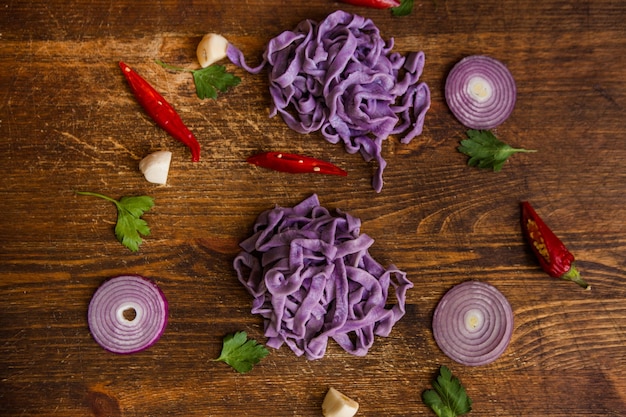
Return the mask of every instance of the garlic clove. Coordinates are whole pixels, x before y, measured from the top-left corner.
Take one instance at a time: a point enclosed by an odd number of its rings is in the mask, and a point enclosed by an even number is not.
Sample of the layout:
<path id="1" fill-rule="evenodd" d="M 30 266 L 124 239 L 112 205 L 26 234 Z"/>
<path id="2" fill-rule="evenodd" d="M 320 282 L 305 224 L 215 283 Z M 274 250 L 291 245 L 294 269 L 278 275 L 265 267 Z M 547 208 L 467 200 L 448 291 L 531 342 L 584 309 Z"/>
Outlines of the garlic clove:
<path id="1" fill-rule="evenodd" d="M 223 36 L 213 33 L 209 33 L 203 37 L 197 47 L 197 58 L 202 68 L 205 68 L 227 56 L 226 52 L 228 45 L 228 41 Z"/>
<path id="2" fill-rule="evenodd" d="M 328 391 L 324 399 L 322 406 L 322 412 L 324 417 L 352 417 L 357 413 L 359 406 L 357 402 L 346 396 L 337 390 L 331 387 Z"/>
<path id="3" fill-rule="evenodd" d="M 172 153 L 169 151 L 157 151 L 147 156 L 140 161 L 139 166 L 140 171 L 143 173 L 147 181 L 156 184 L 166 184 L 167 180 L 172 157 Z"/>

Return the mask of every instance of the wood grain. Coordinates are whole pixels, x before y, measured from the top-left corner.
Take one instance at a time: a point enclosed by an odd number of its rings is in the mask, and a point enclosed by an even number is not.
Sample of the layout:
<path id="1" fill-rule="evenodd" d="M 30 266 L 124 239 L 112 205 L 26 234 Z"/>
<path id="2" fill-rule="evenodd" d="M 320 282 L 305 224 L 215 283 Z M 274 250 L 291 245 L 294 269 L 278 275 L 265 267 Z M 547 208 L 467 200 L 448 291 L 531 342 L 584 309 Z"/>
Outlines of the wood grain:
<path id="1" fill-rule="evenodd" d="M 474 403 L 472 416 L 626 416 L 626 156 L 626 25 L 626 5 L 615 1 L 418 1 L 410 18 L 394 18 L 388 11 L 361 9 L 326 0 L 299 2 L 280 0 L 229 2 L 176 0 L 34 1 L 2 4 L 0 39 L 0 178 L 0 416 L 318 416 L 325 392 L 331 385 L 360 402 L 359 416 L 434 416 L 419 399 L 441 364 L 460 377 Z M 153 59 L 193 68 L 197 41 L 207 32 L 219 32 L 243 50 L 251 62 L 258 62 L 269 39 L 305 19 L 319 20 L 339 8 L 371 17 L 400 53 L 423 50 L 428 58 L 423 77 L 431 88 L 432 102 L 423 134 L 405 146 L 392 137 L 383 144 L 383 155 L 388 162 L 383 192 L 373 193 L 370 183 L 375 166 L 323 140 L 320 134 L 300 135 L 288 129 L 280 118 L 268 118 L 270 101 L 265 75 L 251 75 L 227 63 L 227 68 L 243 78 L 240 86 L 215 100 L 198 101 L 190 75 L 162 70 Z M 383 265 L 396 264 L 416 285 L 407 295 L 407 313 L 387 338 L 377 338 L 367 357 L 352 357 L 331 343 L 323 360 L 308 361 L 283 348 L 275 350 L 250 373 L 242 376 L 217 361 L 223 335 L 242 329 L 263 343 L 261 319 L 250 314 L 250 297 L 237 281 L 232 265 L 240 241 L 249 235 L 257 214 L 276 205 L 292 206 L 315 192 L 327 208 L 345 210 L 362 219 L 362 231 L 376 240 L 369 252 Z M 505 62 L 517 81 L 518 95 L 515 112 L 495 133 L 508 143 L 538 152 L 513 156 L 499 174 L 467 167 L 466 157 L 455 150 L 465 131 L 448 110 L 443 99 L 445 76 L 455 62 L 469 54 L 488 54 Z M 473 368 L 453 363 L 436 347 L 429 324 L 439 297 L 456 284 L 473 278 L 495 284 L 508 298 L 516 315 L 513 339 L 505 354 L 491 365 Z M 149 350 L 126 357 L 107 353 L 92 340 L 86 321 L 86 307 L 102 280 L 121 273 L 138 273 L 155 279 L 170 301 L 170 322 L 161 340 Z M 589 292 L 541 273 L 521 235 L 518 202 L 528 199 L 572 251 L 593 289 Z M 202 161 L 192 164 L 188 150 L 154 125 L 134 101 L 116 64 L 120 59 L 130 64 L 170 100 L 203 144 Z M 129 252 L 114 239 L 115 206 L 75 194 L 76 189 L 100 192 L 116 197 L 145 194 L 155 197 L 156 207 L 144 216 L 153 230 L 137 254 Z M 350 172 L 347 178 L 286 175 L 250 166 L 244 159 L 254 152 L 277 149 L 307 154 L 335 162 Z M 144 155 L 162 148 L 175 154 L 167 186 L 146 183 L 136 165 Z"/>

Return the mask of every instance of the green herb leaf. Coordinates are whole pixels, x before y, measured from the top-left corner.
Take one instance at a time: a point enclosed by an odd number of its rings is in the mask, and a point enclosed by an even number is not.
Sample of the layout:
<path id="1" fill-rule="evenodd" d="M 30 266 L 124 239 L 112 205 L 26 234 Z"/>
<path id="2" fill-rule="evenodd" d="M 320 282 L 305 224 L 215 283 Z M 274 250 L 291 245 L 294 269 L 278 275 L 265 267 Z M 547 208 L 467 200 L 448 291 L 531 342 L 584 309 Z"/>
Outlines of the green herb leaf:
<path id="1" fill-rule="evenodd" d="M 401 2 L 400 6 L 392 8 L 391 10 L 393 15 L 396 16 L 405 16 L 409 15 L 412 11 L 414 3 L 414 0 L 401 0 Z"/>
<path id="2" fill-rule="evenodd" d="M 115 204 L 118 214 L 115 229 L 115 235 L 119 242 L 129 249 L 134 252 L 138 251 L 139 247 L 142 243 L 142 239 L 140 235 L 147 236 L 151 233 L 146 220 L 140 219 L 143 214 L 154 206 L 154 200 L 148 196 L 130 196 L 122 197 L 119 201 L 101 194 L 90 192 L 78 192 L 76 194 L 99 197 Z"/>
<path id="3" fill-rule="evenodd" d="M 183 72 L 188 72 L 192 73 L 196 89 L 197 96 L 201 99 L 209 98 L 216 99 L 219 91 L 224 92 L 237 85 L 241 82 L 241 78 L 227 72 L 225 67 L 220 65 L 211 65 L 205 68 L 195 70 L 178 67 L 167 64 L 157 59 L 156 63 L 169 70 Z"/>
<path id="4" fill-rule="evenodd" d="M 501 141 L 489 130 L 468 130 L 466 133 L 469 139 L 462 140 L 460 145 L 457 149 L 462 153 L 470 157 L 468 161 L 468 166 L 477 166 L 481 168 L 493 169 L 494 173 L 500 171 L 506 161 L 512 154 L 520 152 L 537 152 L 532 150 L 513 148 L 507 144 Z"/>
<path id="5" fill-rule="evenodd" d="M 216 65 L 211 65 L 207 67 L 199 70 L 193 71 L 193 75 L 197 94 L 200 99 L 208 98 L 217 99 L 217 90 L 224 92 L 228 90 L 228 88 L 236 86 L 241 82 L 240 78 L 227 72 L 224 66 Z"/>
<path id="6" fill-rule="evenodd" d="M 220 356 L 214 360 L 225 362 L 236 370 L 241 373 L 245 373 L 249 371 L 263 358 L 270 353 L 263 345 L 259 344 L 254 340 L 248 340 L 246 332 L 241 331 L 226 336 L 223 341 L 223 347 Z"/>
<path id="7" fill-rule="evenodd" d="M 467 395 L 465 388 L 462 386 L 458 378 L 454 377 L 450 371 L 446 366 L 441 366 L 439 376 L 432 383 L 434 390 L 425 390 L 422 395 L 423 402 L 427 405 L 440 417 L 456 417 L 470 412 L 472 401 Z"/>

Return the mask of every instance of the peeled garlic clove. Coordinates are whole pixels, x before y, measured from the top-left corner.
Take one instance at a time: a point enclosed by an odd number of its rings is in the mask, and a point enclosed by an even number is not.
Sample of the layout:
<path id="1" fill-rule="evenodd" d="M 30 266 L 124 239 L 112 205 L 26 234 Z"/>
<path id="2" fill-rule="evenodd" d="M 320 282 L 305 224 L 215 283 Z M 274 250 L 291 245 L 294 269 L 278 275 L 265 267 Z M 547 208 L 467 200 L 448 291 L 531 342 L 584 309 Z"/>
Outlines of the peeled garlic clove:
<path id="1" fill-rule="evenodd" d="M 324 417 L 353 417 L 357 412 L 359 407 L 358 403 L 335 389 L 330 387 L 324 399 L 322 406 L 322 412 Z"/>
<path id="2" fill-rule="evenodd" d="M 147 181 L 157 184 L 166 184 L 168 176 L 172 155 L 171 151 L 157 151 L 147 156 L 140 161 L 139 166 L 140 171 L 143 173 Z"/>
<path id="3" fill-rule="evenodd" d="M 226 51 L 228 46 L 228 42 L 225 38 L 217 34 L 211 33 L 204 36 L 197 47 L 197 58 L 202 68 L 205 68 L 214 63 L 224 58 L 227 56 Z"/>

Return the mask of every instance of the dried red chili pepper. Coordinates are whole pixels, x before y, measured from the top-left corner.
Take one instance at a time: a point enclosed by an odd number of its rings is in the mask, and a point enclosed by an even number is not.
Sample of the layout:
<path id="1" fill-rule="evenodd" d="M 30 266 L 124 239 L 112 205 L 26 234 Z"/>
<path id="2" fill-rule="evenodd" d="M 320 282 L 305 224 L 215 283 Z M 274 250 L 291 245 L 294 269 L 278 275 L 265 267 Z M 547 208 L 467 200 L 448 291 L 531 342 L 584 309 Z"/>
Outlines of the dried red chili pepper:
<path id="1" fill-rule="evenodd" d="M 127 65 L 123 62 L 118 63 L 136 99 L 146 112 L 155 122 L 159 126 L 190 149 L 192 154 L 192 161 L 196 162 L 200 160 L 200 146 L 197 140 L 193 134 L 186 126 L 174 108 L 144 79 Z"/>
<path id="2" fill-rule="evenodd" d="M 350 4 L 358 6 L 376 8 L 380 9 L 384 9 L 396 7 L 400 6 L 401 2 L 397 0 L 340 0 L 344 3 Z"/>
<path id="3" fill-rule="evenodd" d="M 580 274 L 574 264 L 575 258 L 569 251 L 561 241 L 543 221 L 535 211 L 528 201 L 521 202 L 522 214 L 522 228 L 525 236 L 544 271 L 553 277 L 572 281 L 586 289 L 590 289 L 590 287 L 580 276 Z"/>
<path id="4" fill-rule="evenodd" d="M 266 152 L 251 156 L 247 160 L 247 162 L 258 166 L 282 172 L 293 173 L 314 173 L 332 175 L 347 176 L 347 172 L 331 163 L 314 158 L 302 155 L 278 152 Z"/>

